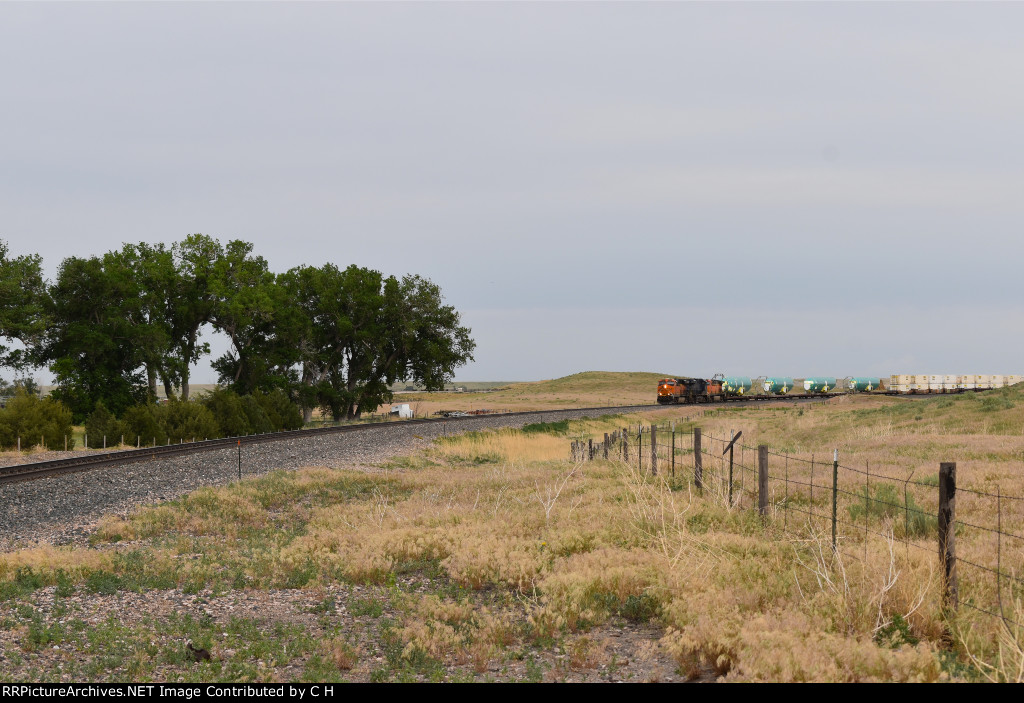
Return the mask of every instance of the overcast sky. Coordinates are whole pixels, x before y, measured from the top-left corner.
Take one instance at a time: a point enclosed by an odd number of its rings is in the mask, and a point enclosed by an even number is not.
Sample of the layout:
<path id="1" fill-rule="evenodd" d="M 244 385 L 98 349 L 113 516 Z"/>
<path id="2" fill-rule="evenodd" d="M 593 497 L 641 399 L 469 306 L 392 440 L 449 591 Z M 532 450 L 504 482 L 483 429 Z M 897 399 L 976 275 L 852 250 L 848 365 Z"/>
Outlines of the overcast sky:
<path id="1" fill-rule="evenodd" d="M 62 257 L 100 254 L 130 241 L 173 242 L 192 232 L 251 241 L 276 271 L 326 261 L 372 267 L 389 274 L 418 273 L 435 280 L 475 333 L 476 361 L 458 372 L 460 380 L 531 380 L 590 370 L 637 370 L 699 375 L 954 373 L 1024 373 L 1024 53 L 1022 4 L 522 3 L 511 4 L 151 3 L 0 4 L 0 234 L 15 254 L 40 252 L 52 277 Z M 193 381 L 213 381 L 214 373 L 203 363 Z"/>

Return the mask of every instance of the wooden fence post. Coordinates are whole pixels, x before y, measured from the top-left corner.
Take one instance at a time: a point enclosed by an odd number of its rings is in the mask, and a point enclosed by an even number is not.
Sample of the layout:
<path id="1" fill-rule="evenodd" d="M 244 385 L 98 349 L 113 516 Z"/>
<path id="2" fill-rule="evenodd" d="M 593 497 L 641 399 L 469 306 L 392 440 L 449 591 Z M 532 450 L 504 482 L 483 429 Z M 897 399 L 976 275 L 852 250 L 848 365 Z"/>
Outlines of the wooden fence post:
<path id="1" fill-rule="evenodd" d="M 603 458 L 608 461 L 609 455 L 609 434 L 604 432 L 603 451 Z"/>
<path id="2" fill-rule="evenodd" d="M 594 457 L 595 452 L 593 444 L 593 439 L 588 437 L 588 455 L 587 457 L 588 461 L 592 461 Z"/>
<path id="3" fill-rule="evenodd" d="M 651 472 L 652 476 L 658 475 L 657 474 L 658 467 L 657 442 L 656 436 L 657 426 L 652 423 L 650 433 L 651 431 Z"/>
<path id="4" fill-rule="evenodd" d="M 768 511 L 768 449 L 767 445 L 758 445 L 758 508 L 760 515 L 765 516 Z"/>
<path id="5" fill-rule="evenodd" d="M 628 429 L 624 428 L 622 431 L 622 455 L 623 461 L 628 463 L 629 459 L 629 451 L 628 446 L 629 436 Z"/>
<path id="6" fill-rule="evenodd" d="M 703 473 L 701 447 L 701 427 L 693 427 L 693 434 L 694 468 L 694 483 L 698 490 L 702 490 L 703 486 Z"/>
<path id="7" fill-rule="evenodd" d="M 943 604 L 956 610 L 958 606 L 958 584 L 955 547 L 955 512 L 956 462 L 944 462 L 940 464 L 939 479 L 939 498 L 938 521 L 939 550 L 940 562 L 943 568 L 944 582 Z"/>

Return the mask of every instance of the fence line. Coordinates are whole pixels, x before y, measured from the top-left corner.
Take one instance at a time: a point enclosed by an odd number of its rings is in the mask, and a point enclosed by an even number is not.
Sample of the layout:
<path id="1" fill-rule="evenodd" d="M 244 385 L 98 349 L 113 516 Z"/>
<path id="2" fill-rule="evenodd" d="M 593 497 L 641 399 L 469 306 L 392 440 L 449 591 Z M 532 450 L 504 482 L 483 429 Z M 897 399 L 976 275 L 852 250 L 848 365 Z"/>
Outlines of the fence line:
<path id="1" fill-rule="evenodd" d="M 1003 566 L 1004 536 L 1010 543 L 1019 562 L 1024 535 L 1003 528 L 1003 512 L 1008 505 L 1018 508 L 1024 503 L 1024 496 L 1006 496 L 997 488 L 995 493 L 956 485 L 956 463 L 941 462 L 935 481 L 915 480 L 913 472 L 904 478 L 873 470 L 867 462 L 861 469 L 839 461 L 837 450 L 829 463 L 774 451 L 764 444 L 752 445 L 738 441 L 742 433 L 731 432 L 728 438 L 706 433 L 689 418 L 688 426 L 678 427 L 676 422 L 627 427 L 607 435 L 597 444 L 573 441 L 571 455 L 574 461 L 590 461 L 598 454 L 634 464 L 641 471 L 656 475 L 660 469 L 673 483 L 686 482 L 702 494 L 713 487 L 730 508 L 757 509 L 764 520 L 788 534 L 795 533 L 789 517 L 790 510 L 804 517 L 809 529 L 816 523 L 831 528 L 831 546 L 835 553 L 868 565 L 869 538 L 903 542 L 907 560 L 912 549 L 938 557 L 942 580 L 942 605 L 955 611 L 960 605 L 1000 620 L 1007 625 L 1022 626 L 1004 613 L 1004 585 L 1009 586 L 1011 602 L 1024 593 L 1024 579 Z M 971 506 L 978 515 L 968 520 L 957 516 L 957 495 L 973 502 L 993 500 L 995 525 L 986 525 L 978 506 Z M 990 536 L 995 542 L 995 565 L 985 564 L 984 554 L 973 552 L 985 544 L 967 540 L 968 535 Z M 864 541 L 863 557 L 850 553 L 848 546 L 856 536 Z M 994 602 L 987 603 L 981 579 L 994 581 Z M 977 576 L 962 582 L 958 570 L 961 565 Z M 756 465 L 747 464 L 747 449 L 755 456 Z M 826 469 L 824 483 L 814 472 Z M 930 537 L 934 546 L 927 547 L 920 543 Z M 824 499 L 828 511 L 816 509 Z M 1015 514 L 1018 525 L 1024 516 Z"/>

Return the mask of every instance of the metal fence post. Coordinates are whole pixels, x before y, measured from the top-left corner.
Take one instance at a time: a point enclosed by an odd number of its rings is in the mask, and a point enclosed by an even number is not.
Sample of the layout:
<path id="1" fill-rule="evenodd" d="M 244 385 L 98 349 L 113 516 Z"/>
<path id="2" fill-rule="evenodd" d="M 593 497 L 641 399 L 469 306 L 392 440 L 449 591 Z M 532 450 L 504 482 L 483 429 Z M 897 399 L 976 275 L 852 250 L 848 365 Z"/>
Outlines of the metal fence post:
<path id="1" fill-rule="evenodd" d="M 642 441 L 642 427 L 638 425 L 638 443 L 637 447 L 638 449 L 637 453 L 638 457 L 638 471 L 642 471 L 643 448 Z"/>
<path id="2" fill-rule="evenodd" d="M 675 471 L 675 435 L 674 424 L 671 434 L 671 458 L 670 462 L 671 468 L 671 475 L 674 479 Z"/>
<path id="3" fill-rule="evenodd" d="M 813 490 L 814 486 L 814 471 L 815 465 L 814 454 L 812 453 L 811 465 L 810 474 L 810 496 L 809 500 L 810 504 L 810 512 L 814 513 L 814 500 L 813 496 L 814 494 Z"/>
<path id="4" fill-rule="evenodd" d="M 838 467 L 838 449 L 834 449 L 833 474 L 832 503 L 832 548 L 835 553 L 837 547 L 837 540 L 836 535 L 837 519 Z"/>
<path id="5" fill-rule="evenodd" d="M 657 441 L 656 435 L 657 429 L 656 424 L 652 424 L 650 429 L 651 439 L 650 443 L 651 449 L 651 475 L 656 477 L 658 468 Z"/>
<path id="6" fill-rule="evenodd" d="M 784 472 L 785 480 L 784 514 L 784 531 L 788 530 L 788 453 L 786 456 Z"/>
<path id="7" fill-rule="evenodd" d="M 768 509 L 768 449 L 767 445 L 758 445 L 758 511 L 761 516 L 767 515 Z"/>
<path id="8" fill-rule="evenodd" d="M 938 522 L 939 551 L 940 561 L 943 567 L 944 583 L 943 604 L 951 607 L 955 610 L 958 606 L 958 584 L 955 547 L 955 514 L 956 462 L 944 462 L 940 464 L 939 479 L 939 499 Z"/>
<path id="9" fill-rule="evenodd" d="M 733 507 L 733 478 L 735 431 L 731 431 L 731 440 L 729 450 L 729 471 L 728 478 L 729 484 L 728 495 L 729 507 Z"/>
<path id="10" fill-rule="evenodd" d="M 697 489 L 702 491 L 703 485 L 703 472 L 701 446 L 701 427 L 693 427 L 693 434 L 694 468 L 694 482 Z"/>

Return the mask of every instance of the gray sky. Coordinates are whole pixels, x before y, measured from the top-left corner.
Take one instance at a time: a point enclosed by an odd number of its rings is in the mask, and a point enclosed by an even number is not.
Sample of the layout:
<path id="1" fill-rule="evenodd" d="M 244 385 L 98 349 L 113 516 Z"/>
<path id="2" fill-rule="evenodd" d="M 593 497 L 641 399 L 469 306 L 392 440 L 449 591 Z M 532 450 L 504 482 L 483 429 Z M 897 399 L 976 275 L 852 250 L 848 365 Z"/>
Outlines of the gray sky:
<path id="1" fill-rule="evenodd" d="M 478 360 L 457 374 L 463 381 L 548 378 L 590 369 L 702 374 L 1024 373 L 1022 283 L 1024 199 L 1024 4 L 526 3 L 522 4 L 138 3 L 96 4 L 0 4 L 0 234 L 16 253 L 41 252 L 51 276 L 63 256 L 99 254 L 129 241 L 175 241 L 192 232 L 252 241 L 276 270 L 328 261 L 424 275 L 436 281 L 475 333 Z M 214 380 L 205 363 L 193 381 Z"/>

